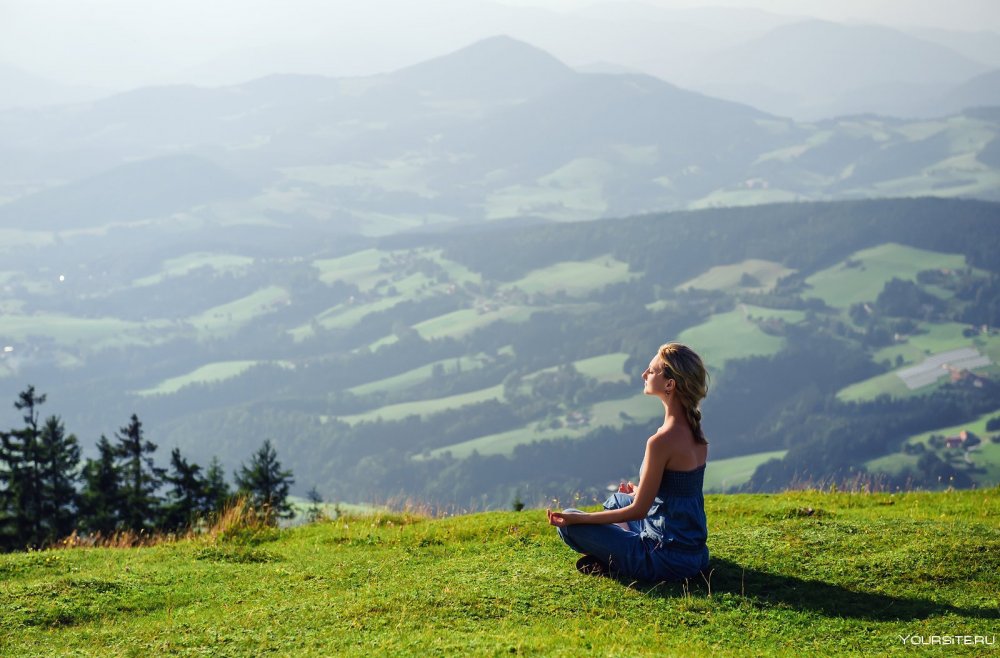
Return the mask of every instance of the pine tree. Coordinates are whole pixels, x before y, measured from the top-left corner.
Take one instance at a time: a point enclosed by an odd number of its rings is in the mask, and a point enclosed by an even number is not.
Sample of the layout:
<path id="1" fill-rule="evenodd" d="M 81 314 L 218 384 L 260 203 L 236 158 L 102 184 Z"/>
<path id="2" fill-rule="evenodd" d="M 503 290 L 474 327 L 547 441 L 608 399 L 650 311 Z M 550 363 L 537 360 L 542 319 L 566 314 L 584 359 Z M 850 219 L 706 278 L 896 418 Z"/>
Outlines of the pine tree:
<path id="1" fill-rule="evenodd" d="M 80 496 L 80 524 L 84 530 L 106 536 L 113 534 L 118 529 L 119 513 L 123 506 L 121 498 L 121 476 L 117 467 L 114 448 L 107 438 L 102 435 L 98 443 L 98 456 L 96 460 L 88 459 L 83 470 L 83 486 Z"/>
<path id="2" fill-rule="evenodd" d="M 42 499 L 41 506 L 42 518 L 47 541 L 54 541 L 71 534 L 77 525 L 78 497 L 75 483 L 79 478 L 78 468 L 80 459 L 80 449 L 76 438 L 73 434 L 66 435 L 64 426 L 59 417 L 51 415 L 46 421 L 39 435 L 39 449 Z"/>
<path id="3" fill-rule="evenodd" d="M 314 485 L 306 494 L 307 499 L 310 503 L 310 506 L 307 511 L 307 521 L 313 524 L 325 516 L 322 506 L 323 498 L 322 496 Z"/>
<path id="4" fill-rule="evenodd" d="M 218 457 L 213 457 L 206 472 L 205 479 L 204 497 L 201 504 L 201 512 L 205 514 L 216 514 L 222 511 L 229 502 L 232 495 L 231 489 L 225 479 L 224 471 Z"/>
<path id="5" fill-rule="evenodd" d="M 236 484 L 240 492 L 248 495 L 255 508 L 259 510 L 263 518 L 269 523 L 276 523 L 278 518 L 289 518 L 293 515 L 291 507 L 287 501 L 290 485 L 294 483 L 291 470 L 283 471 L 277 459 L 277 455 L 269 440 L 265 440 L 261 448 L 252 456 L 249 466 L 241 466 L 235 477 Z"/>
<path id="6" fill-rule="evenodd" d="M 121 475 L 121 506 L 119 516 L 124 528 L 137 532 L 151 529 L 159 518 L 161 501 L 156 494 L 165 474 L 165 470 L 155 466 L 151 456 L 157 448 L 155 444 L 143 438 L 142 425 L 137 416 L 133 414 L 128 425 L 120 429 L 116 436 L 118 442 L 115 446 L 115 455 L 118 459 L 118 468 Z"/>
<path id="7" fill-rule="evenodd" d="M 162 525 L 166 530 L 179 531 L 191 525 L 200 513 L 206 496 L 206 483 L 200 472 L 200 466 L 190 463 L 183 458 L 178 448 L 174 448 L 171 454 L 171 470 L 163 479 L 172 486 L 167 495 Z"/>
<path id="8" fill-rule="evenodd" d="M 0 434 L 0 480 L 4 485 L 0 502 L 0 513 L 2 517 L 2 535 L 5 546 L 18 548 L 38 546 L 45 540 L 42 516 L 41 456 L 39 452 L 38 406 L 45 402 L 46 395 L 36 395 L 34 386 L 30 386 L 19 394 L 13 406 L 24 413 L 24 427 Z"/>

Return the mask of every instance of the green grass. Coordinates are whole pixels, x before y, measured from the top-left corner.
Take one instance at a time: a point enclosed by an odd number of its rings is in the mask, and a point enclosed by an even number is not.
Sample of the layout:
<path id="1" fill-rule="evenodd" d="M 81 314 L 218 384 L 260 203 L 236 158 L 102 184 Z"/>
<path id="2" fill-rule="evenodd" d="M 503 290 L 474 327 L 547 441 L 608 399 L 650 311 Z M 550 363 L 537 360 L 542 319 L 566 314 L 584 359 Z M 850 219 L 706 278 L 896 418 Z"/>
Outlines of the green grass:
<path id="1" fill-rule="evenodd" d="M 390 252 L 382 251 L 375 249 L 367 249 L 346 256 L 330 259 L 320 259 L 313 262 L 313 266 L 319 271 L 319 277 L 321 281 L 328 284 L 337 281 L 342 281 L 355 284 L 363 291 L 374 286 L 375 282 L 387 275 L 379 272 L 380 262 L 389 256 Z"/>
<path id="2" fill-rule="evenodd" d="M 612 284 L 628 281 L 634 276 L 628 272 L 628 264 L 608 256 L 603 256 L 585 261 L 564 261 L 547 267 L 532 271 L 519 280 L 512 282 L 508 287 L 515 287 L 529 294 L 541 293 L 550 295 L 561 291 L 570 296 L 584 296 Z"/>
<path id="3" fill-rule="evenodd" d="M 970 477 L 980 486 L 994 486 L 1000 483 L 1000 444 L 990 441 L 989 436 L 998 432 L 990 433 L 986 431 L 986 424 L 989 419 L 1000 416 L 1000 406 L 997 409 L 973 419 L 968 422 L 932 430 L 908 437 L 904 442 L 910 444 L 922 443 L 928 451 L 934 452 L 945 461 L 962 454 L 965 450 L 944 448 L 935 450 L 929 442 L 931 435 L 954 436 L 965 430 L 972 432 L 982 439 L 983 443 L 969 453 L 969 457 L 977 468 L 982 468 L 983 472 L 969 472 Z M 898 475 L 907 469 L 916 467 L 918 456 L 900 452 L 874 459 L 864 463 L 870 472 L 884 472 Z M 959 464 L 956 459 L 954 463 Z"/>
<path id="4" fill-rule="evenodd" d="M 700 275 L 678 286 L 677 290 L 692 288 L 706 290 L 738 291 L 742 290 L 762 292 L 771 290 L 780 278 L 795 272 L 795 270 L 786 268 L 779 263 L 758 259 L 749 259 L 739 263 L 713 267 Z M 740 279 L 745 274 L 753 276 L 760 282 L 761 286 L 753 286 L 746 288 L 740 286 Z"/>
<path id="5" fill-rule="evenodd" d="M 278 286 L 269 286 L 237 300 L 210 309 L 187 320 L 204 337 L 219 337 L 231 334 L 257 317 L 277 311 L 285 305 L 289 299 L 287 290 Z"/>
<path id="6" fill-rule="evenodd" d="M 200 367 L 186 374 L 164 380 L 155 386 L 134 392 L 140 396 L 147 396 L 173 393 L 188 385 L 198 383 L 213 383 L 236 377 L 257 364 L 266 362 L 251 360 L 239 360 L 210 363 Z M 285 367 L 291 367 L 291 362 L 275 362 Z"/>
<path id="7" fill-rule="evenodd" d="M 807 491 L 772 495 L 706 495 L 711 561 L 708 577 L 687 583 L 633 583 L 581 575 L 574 570 L 575 554 L 560 541 L 540 510 L 488 513 L 437 519 L 375 513 L 226 541 L 190 540 L 143 549 L 76 549 L 0 556 L 0 650 L 7 655 L 149 655 L 296 656 L 370 655 L 692 656 L 993 655 L 981 646 L 917 647 L 902 644 L 899 635 L 996 635 L 1000 602 L 1000 489 L 938 493 L 860 494 Z"/>
<path id="8" fill-rule="evenodd" d="M 512 217 L 527 216 L 541 217 L 558 221 L 571 221 L 597 218 L 607 211 L 608 205 L 604 190 L 605 181 L 614 171 L 613 165 L 603 160 L 594 158 L 578 158 L 540 178 L 533 184 L 520 184 L 502 188 L 490 194 L 485 201 L 485 217 L 490 220 Z"/>
<path id="9" fill-rule="evenodd" d="M 788 450 L 778 450 L 718 460 L 709 459 L 705 473 L 704 488 L 705 492 L 716 492 L 723 493 L 748 482 L 759 465 L 771 459 L 784 457 Z"/>
<path id="10" fill-rule="evenodd" d="M 884 394 L 897 398 L 928 394 L 948 381 L 944 376 L 936 382 L 913 390 L 909 389 L 895 371 L 924 361 L 928 356 L 964 347 L 974 347 L 982 354 L 989 355 L 994 364 L 1000 361 L 1000 335 L 977 335 L 971 338 L 961 335 L 967 325 L 955 323 L 920 323 L 920 327 L 925 333 L 909 336 L 904 343 L 883 348 L 872 355 L 875 362 L 887 360 L 893 365 L 894 370 L 850 385 L 838 391 L 837 397 L 844 401 L 868 401 Z M 896 357 L 902 357 L 902 366 L 896 366 Z M 982 372 L 982 368 L 975 368 L 976 372 Z"/>
<path id="11" fill-rule="evenodd" d="M 843 262 L 809 276 L 805 282 L 811 287 L 802 296 L 820 298 L 831 307 L 846 308 L 855 303 L 873 302 L 890 279 L 897 278 L 914 281 L 919 271 L 942 268 L 957 269 L 966 267 L 965 257 L 961 255 L 940 253 L 891 243 L 888 243 L 856 252 Z M 847 262 L 858 262 L 856 266 L 849 266 Z"/>
<path id="12" fill-rule="evenodd" d="M 195 252 L 181 257 L 164 261 L 160 272 L 137 280 L 133 282 L 133 286 L 146 286 L 156 284 L 170 277 L 180 276 L 199 268 L 208 267 L 218 272 L 230 271 L 235 272 L 241 271 L 253 263 L 254 258 L 232 254 L 201 252 Z"/>
<path id="13" fill-rule="evenodd" d="M 1000 334 L 977 335 L 970 338 L 963 335 L 963 330 L 968 329 L 968 324 L 950 323 L 919 323 L 919 327 L 924 333 L 915 334 L 907 337 L 905 343 L 889 346 L 874 353 L 873 358 L 877 363 L 886 360 L 895 365 L 897 356 L 903 356 L 903 364 L 914 364 L 922 362 L 927 356 L 964 347 L 975 347 L 980 353 L 987 354 L 995 361 L 1000 360 Z"/>
<path id="14" fill-rule="evenodd" d="M 426 340 L 449 337 L 460 338 L 479 328 L 483 327 L 498 321 L 504 321 L 517 323 L 527 321 L 535 309 L 530 306 L 503 306 L 487 311 L 479 309 L 464 309 L 445 314 L 416 324 L 412 327 Z"/>
<path id="15" fill-rule="evenodd" d="M 779 319 L 789 323 L 796 323 L 804 319 L 804 313 L 800 311 L 778 310 L 742 304 L 732 311 L 714 315 L 703 324 L 684 330 L 678 337 L 679 341 L 690 346 L 698 352 L 710 367 L 722 368 L 727 360 L 750 356 L 775 354 L 785 345 L 782 337 L 765 333 L 752 319 Z"/>
<path id="16" fill-rule="evenodd" d="M 566 415 L 559 419 L 563 426 L 556 428 L 548 427 L 542 422 L 533 422 L 512 430 L 479 437 L 433 450 L 428 453 L 433 458 L 449 451 L 454 458 L 465 458 L 476 452 L 482 455 L 510 455 L 516 446 L 537 441 L 581 437 L 598 427 L 621 427 L 627 423 L 644 422 L 655 417 L 662 417 L 662 409 L 655 400 L 640 393 L 629 398 L 603 401 L 595 404 L 585 412 L 590 421 L 585 425 L 578 427 L 568 427 L 565 423 Z"/>
<path id="17" fill-rule="evenodd" d="M 837 392 L 836 397 L 844 402 L 859 402 L 872 400 L 883 394 L 896 398 L 902 398 L 925 394 L 935 388 L 937 384 L 932 384 L 913 390 L 909 389 L 898 375 L 894 372 L 888 372 L 848 386 Z"/>
<path id="18" fill-rule="evenodd" d="M 347 390 L 351 393 L 357 395 L 365 395 L 380 391 L 410 388 L 428 380 L 432 378 L 435 368 L 440 367 L 445 375 L 451 376 L 460 371 L 476 370 L 486 366 L 491 360 L 483 354 L 473 357 L 466 356 L 439 360 L 410 370 L 400 374 L 353 387 Z"/>
<path id="19" fill-rule="evenodd" d="M 629 357 L 628 353 L 618 352 L 574 361 L 572 364 L 579 373 L 600 382 L 614 382 L 627 381 L 630 376 L 624 372 L 624 364 Z M 560 366 L 550 367 L 524 377 L 524 379 L 529 379 L 539 374 L 557 370 Z M 635 373 L 635 378 L 639 380 L 641 373 Z"/>
<path id="20" fill-rule="evenodd" d="M 503 385 L 498 385 L 475 391 L 438 398 L 389 405 L 363 413 L 339 417 L 342 421 L 352 424 L 367 421 L 373 421 L 379 418 L 387 421 L 394 420 L 399 420 L 412 415 L 424 417 L 437 412 L 452 409 L 492 399 L 503 400 Z"/>

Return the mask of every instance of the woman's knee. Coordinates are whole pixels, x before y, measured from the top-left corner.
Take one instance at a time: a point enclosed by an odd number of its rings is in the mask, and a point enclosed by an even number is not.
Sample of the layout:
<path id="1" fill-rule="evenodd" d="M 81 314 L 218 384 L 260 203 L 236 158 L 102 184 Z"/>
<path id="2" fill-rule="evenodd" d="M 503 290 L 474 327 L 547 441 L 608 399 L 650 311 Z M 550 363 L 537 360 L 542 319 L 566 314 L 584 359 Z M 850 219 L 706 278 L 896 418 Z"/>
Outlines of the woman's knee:
<path id="1" fill-rule="evenodd" d="M 618 509 L 626 507 L 632 504 L 634 498 L 630 495 L 618 492 L 620 493 L 615 493 L 608 497 L 603 506 L 606 509 Z"/>

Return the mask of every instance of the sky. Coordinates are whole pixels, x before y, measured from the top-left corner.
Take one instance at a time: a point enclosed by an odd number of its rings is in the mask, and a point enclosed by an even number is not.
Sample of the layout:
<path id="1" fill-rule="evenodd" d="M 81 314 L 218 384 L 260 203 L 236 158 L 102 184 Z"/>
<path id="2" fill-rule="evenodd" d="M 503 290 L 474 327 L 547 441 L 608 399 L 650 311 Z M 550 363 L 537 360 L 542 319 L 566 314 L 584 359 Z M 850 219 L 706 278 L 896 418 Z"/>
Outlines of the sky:
<path id="1" fill-rule="evenodd" d="M 7 66 L 63 84 L 119 90 L 145 85 L 184 82 L 204 84 L 232 83 L 271 72 L 318 73 L 333 75 L 361 75 L 389 70 L 455 49 L 494 32 L 508 32 L 512 26 L 553 18 L 551 13 L 512 13 L 518 8 L 571 16 L 595 2 L 575 0 L 210 0 L 0 0 L 0 67 Z M 838 21 L 873 22 L 896 26 L 926 26 L 959 30 L 990 30 L 1000 33 L 1000 0 L 718 0 L 711 4 Z M 668 8 L 703 7 L 707 3 L 690 0 L 645 0 L 645 4 Z M 603 0 L 604 5 L 627 0 Z"/>

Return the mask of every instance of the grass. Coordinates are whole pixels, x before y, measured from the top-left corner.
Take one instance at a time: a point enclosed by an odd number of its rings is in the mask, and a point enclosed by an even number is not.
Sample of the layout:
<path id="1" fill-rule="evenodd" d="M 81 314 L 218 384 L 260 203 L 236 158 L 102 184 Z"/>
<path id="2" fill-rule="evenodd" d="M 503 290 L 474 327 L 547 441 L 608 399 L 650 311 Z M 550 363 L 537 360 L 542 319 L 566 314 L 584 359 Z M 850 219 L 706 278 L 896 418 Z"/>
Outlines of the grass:
<path id="1" fill-rule="evenodd" d="M 400 374 L 360 385 L 347 389 L 350 393 L 357 395 L 365 395 L 380 391 L 387 391 L 397 389 L 410 388 L 428 380 L 433 377 L 435 368 L 440 367 L 443 375 L 453 375 L 460 371 L 467 371 L 480 369 L 490 363 L 491 359 L 484 354 L 480 354 L 475 357 L 464 356 L 439 360 L 410 370 Z"/>
<path id="2" fill-rule="evenodd" d="M 238 376 L 257 364 L 266 362 L 254 360 L 237 360 L 217 362 L 204 365 L 186 374 L 164 380 L 155 386 L 134 392 L 140 396 L 147 396 L 173 393 L 188 385 L 198 383 L 212 383 L 232 378 Z M 291 367 L 291 362 L 275 362 L 285 367 Z"/>
<path id="3" fill-rule="evenodd" d="M 777 450 L 718 460 L 709 460 L 705 473 L 704 488 L 705 492 L 717 492 L 722 493 L 748 482 L 759 465 L 771 459 L 782 458 L 788 450 Z"/>
<path id="4" fill-rule="evenodd" d="M 895 366 L 897 357 L 902 357 L 902 365 L 889 372 L 850 385 L 838 391 L 837 397 L 844 401 L 868 401 L 885 394 L 898 398 L 927 394 L 947 382 L 947 378 L 943 377 L 936 382 L 913 390 L 909 389 L 895 371 L 907 366 L 920 363 L 932 355 L 964 347 L 975 347 L 981 354 L 988 355 L 995 364 L 1000 358 L 1000 335 L 979 335 L 969 338 L 961 334 L 968 326 L 956 323 L 921 323 L 920 327 L 925 333 L 909 336 L 904 343 L 884 348 L 874 354 L 873 359 L 877 362 L 887 360 Z M 978 372 L 982 372 L 982 368 L 974 368 Z"/>
<path id="5" fill-rule="evenodd" d="M 489 194 L 485 200 L 485 215 L 488 220 L 522 216 L 534 216 L 559 221 L 593 219 L 604 214 L 609 207 L 604 191 L 605 180 L 614 172 L 613 166 L 606 161 L 594 158 L 578 158 L 540 178 L 533 184 L 520 184 L 502 188 Z"/>
<path id="6" fill-rule="evenodd" d="M 179 276 L 203 267 L 208 267 L 218 272 L 239 272 L 253 263 L 254 259 L 246 256 L 232 254 L 201 252 L 194 252 L 182 257 L 166 260 L 163 264 L 159 273 L 144 277 L 133 282 L 133 286 L 147 286 L 159 283 L 167 278 Z"/>
<path id="7" fill-rule="evenodd" d="M 969 475 L 979 486 L 994 486 L 1000 483 L 1000 444 L 990 441 L 989 436 L 998 432 L 986 432 L 986 424 L 989 419 L 1000 416 L 1000 406 L 997 409 L 961 424 L 941 428 L 908 437 L 904 442 L 908 444 L 923 444 L 928 451 L 935 452 L 942 460 L 961 465 L 964 459 L 960 462 L 953 458 L 966 452 L 961 449 L 948 448 L 936 449 L 930 445 L 929 440 L 932 435 L 955 436 L 965 429 L 979 436 L 984 441 L 977 448 L 969 452 L 969 458 L 980 471 L 970 471 Z M 870 460 L 864 464 L 872 472 L 884 472 L 897 475 L 909 468 L 915 467 L 918 459 L 916 455 L 907 455 L 902 452 Z"/>
<path id="8" fill-rule="evenodd" d="M 278 286 L 268 286 L 237 300 L 210 309 L 187 320 L 204 337 L 217 337 L 229 335 L 259 316 L 273 312 L 284 306 L 289 299 L 287 290 Z"/>
<path id="9" fill-rule="evenodd" d="M 424 417 L 437 412 L 452 409 L 492 399 L 503 400 L 503 385 L 497 385 L 485 389 L 439 398 L 389 405 L 363 413 L 339 417 L 342 421 L 352 424 L 367 421 L 373 421 L 379 418 L 388 421 L 402 419 L 412 415 Z"/>
<path id="10" fill-rule="evenodd" d="M 407 513 L 349 517 L 276 532 L 188 540 L 137 549 L 86 548 L 0 556 L 0 646 L 6 655 L 389 655 L 682 656 L 987 655 L 981 646 L 915 647 L 902 643 L 900 636 L 997 634 L 1000 581 L 1000 490 L 935 493 L 861 494 L 808 491 L 771 495 L 707 495 L 712 564 L 707 578 L 685 583 L 631 583 L 580 575 L 573 569 L 574 554 L 562 544 L 540 510 L 486 513 L 432 520 Z"/>
<path id="11" fill-rule="evenodd" d="M 785 342 L 782 337 L 766 333 L 752 320 L 771 319 L 792 323 L 800 322 L 804 317 L 804 313 L 800 311 L 778 310 L 741 304 L 738 308 L 726 313 L 713 315 L 703 324 L 683 330 L 678 338 L 680 342 L 694 346 L 708 365 L 719 369 L 730 359 L 761 355 L 772 355 L 781 350 Z"/>
<path id="12" fill-rule="evenodd" d="M 994 361 L 1000 360 L 1000 334 L 977 335 L 970 338 L 963 335 L 963 330 L 967 329 L 969 325 L 947 322 L 949 323 L 918 323 L 923 333 L 915 334 L 907 337 L 905 343 L 890 346 L 877 351 L 873 356 L 873 360 L 879 362 L 886 360 L 895 365 L 897 356 L 902 356 L 904 364 L 915 364 L 923 361 L 926 357 L 934 354 L 964 347 L 973 347 L 983 354 L 989 354 Z"/>
<path id="13" fill-rule="evenodd" d="M 779 279 L 796 271 L 788 268 L 776 262 L 758 259 L 749 259 L 739 263 L 713 267 L 700 275 L 678 286 L 677 290 L 692 288 L 706 290 L 738 291 L 743 290 L 758 292 L 765 292 L 773 289 Z M 752 276 L 760 282 L 759 286 L 744 287 L 740 286 L 740 279 L 745 274 Z"/>
<path id="14" fill-rule="evenodd" d="M 628 264 L 608 256 L 602 256 L 585 261 L 564 261 L 547 267 L 532 271 L 522 278 L 511 283 L 509 287 L 515 287 L 529 294 L 541 293 L 550 295 L 559 292 L 564 292 L 570 296 L 583 296 L 612 284 L 628 281 L 635 275 L 629 273 Z"/>
<path id="15" fill-rule="evenodd" d="M 890 243 L 855 252 L 843 262 L 809 276 L 805 282 L 811 287 L 802 296 L 819 298 L 832 307 L 846 308 L 856 303 L 873 302 L 889 280 L 895 278 L 916 281 L 917 272 L 933 269 L 959 269 L 967 267 L 964 255 L 947 254 Z"/>
<path id="16" fill-rule="evenodd" d="M 426 340 L 442 338 L 460 338 L 477 329 L 499 321 L 518 323 L 527 321 L 535 309 L 528 306 L 511 305 L 499 307 L 489 311 L 484 311 L 480 309 L 464 309 L 445 314 L 420 322 L 412 327 Z"/>
<path id="17" fill-rule="evenodd" d="M 913 390 L 909 389 L 898 375 L 894 372 L 888 372 L 850 385 L 837 392 L 836 397 L 842 401 L 849 402 L 857 402 L 873 400 L 880 395 L 888 395 L 894 398 L 902 398 L 925 394 L 932 390 L 936 385 L 932 384 Z"/>
<path id="18" fill-rule="evenodd" d="M 537 441 L 570 438 L 580 438 L 599 426 L 620 427 L 629 422 L 640 422 L 662 414 L 662 408 L 658 407 L 655 402 L 640 392 L 633 397 L 617 400 L 606 400 L 593 405 L 587 412 L 589 423 L 579 427 L 569 427 L 565 425 L 557 428 L 547 427 L 537 422 L 533 422 L 512 430 L 479 437 L 433 450 L 428 453 L 432 458 L 449 451 L 454 458 L 465 458 L 476 452 L 482 455 L 510 455 L 516 446 Z"/>

